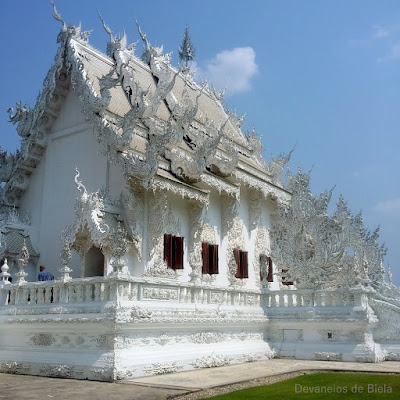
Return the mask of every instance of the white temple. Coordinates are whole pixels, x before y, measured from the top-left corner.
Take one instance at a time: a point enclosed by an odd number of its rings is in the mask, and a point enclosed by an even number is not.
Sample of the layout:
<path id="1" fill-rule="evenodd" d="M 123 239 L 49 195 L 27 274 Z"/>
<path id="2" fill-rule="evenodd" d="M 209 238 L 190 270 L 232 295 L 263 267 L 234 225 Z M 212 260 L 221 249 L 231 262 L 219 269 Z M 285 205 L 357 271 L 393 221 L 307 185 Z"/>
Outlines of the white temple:
<path id="1" fill-rule="evenodd" d="M 1 153 L 0 240 L 0 372 L 110 381 L 118 379 L 255 361 L 275 357 L 320 360 L 375 362 L 400 359 L 400 289 L 385 280 L 384 248 L 378 245 L 378 231 L 370 232 L 364 228 L 361 215 L 352 215 L 341 198 L 332 217 L 327 212 L 331 191 L 314 198 L 309 187 L 310 173 L 287 174 L 287 186 L 280 180 L 291 154 L 266 162 L 261 155 L 261 142 L 254 132 L 244 135 L 240 118 L 223 108 L 223 94 L 194 82 L 190 69 L 170 66 L 170 56 L 151 44 L 138 26 L 145 48 L 141 59 L 135 55 L 135 44 L 128 45 L 126 36 L 115 35 L 102 21 L 109 38 L 105 55 L 88 44 L 89 32 L 66 25 L 54 7 L 54 16 L 62 25 L 58 40 L 60 47 L 33 110 L 18 104 L 16 111 L 10 110 L 10 117 L 23 141 L 17 154 Z M 36 282 L 41 263 L 56 277 L 52 281 Z"/>

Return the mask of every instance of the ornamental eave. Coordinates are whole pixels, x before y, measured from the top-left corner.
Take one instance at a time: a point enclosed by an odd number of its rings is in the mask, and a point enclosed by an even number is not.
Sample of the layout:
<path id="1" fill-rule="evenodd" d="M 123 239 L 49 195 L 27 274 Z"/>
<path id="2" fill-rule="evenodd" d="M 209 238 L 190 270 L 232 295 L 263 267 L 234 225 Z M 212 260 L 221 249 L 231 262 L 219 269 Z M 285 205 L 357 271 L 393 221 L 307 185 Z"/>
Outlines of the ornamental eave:
<path id="1" fill-rule="evenodd" d="M 166 171 L 159 169 L 156 174 L 152 181 L 151 185 L 149 189 L 154 191 L 159 190 L 166 190 L 174 194 L 180 195 L 181 197 L 198 201 L 204 204 L 208 204 L 209 200 L 209 191 L 197 188 L 193 186 L 177 180 L 172 174 Z"/>

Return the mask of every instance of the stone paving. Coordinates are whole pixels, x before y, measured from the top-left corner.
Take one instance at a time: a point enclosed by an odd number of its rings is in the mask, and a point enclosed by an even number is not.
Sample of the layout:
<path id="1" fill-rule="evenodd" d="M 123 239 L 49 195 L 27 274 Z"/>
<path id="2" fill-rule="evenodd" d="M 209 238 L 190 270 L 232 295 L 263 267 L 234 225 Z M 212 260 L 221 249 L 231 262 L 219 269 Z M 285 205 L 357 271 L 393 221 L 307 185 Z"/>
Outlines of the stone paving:
<path id="1" fill-rule="evenodd" d="M 40 377 L 6 374 L 0 374 L 0 400 L 46 399 L 79 400 L 83 399 L 114 400 L 163 400 L 182 396 L 189 393 L 196 394 L 198 398 L 209 389 L 241 383 L 246 387 L 246 382 L 260 378 L 270 377 L 304 371 L 341 371 L 400 374 L 400 362 L 366 363 L 352 363 L 296 360 L 292 359 L 275 359 L 266 361 L 176 373 L 131 379 L 116 383 L 109 383 L 79 380 Z"/>

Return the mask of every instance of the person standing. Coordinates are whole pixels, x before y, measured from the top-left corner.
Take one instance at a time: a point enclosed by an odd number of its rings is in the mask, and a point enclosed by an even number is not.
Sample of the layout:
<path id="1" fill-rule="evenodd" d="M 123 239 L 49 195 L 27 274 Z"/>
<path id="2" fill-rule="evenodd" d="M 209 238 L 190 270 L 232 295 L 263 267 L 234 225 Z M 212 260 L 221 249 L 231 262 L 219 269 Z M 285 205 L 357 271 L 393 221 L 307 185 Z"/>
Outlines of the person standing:
<path id="1" fill-rule="evenodd" d="M 40 271 L 38 275 L 38 281 L 44 281 L 53 280 L 54 278 L 52 274 L 48 271 L 46 270 L 44 265 L 40 265 Z"/>
<path id="2" fill-rule="evenodd" d="M 54 278 L 52 274 L 48 271 L 46 270 L 44 265 L 40 265 L 40 268 L 39 266 L 40 271 L 38 275 L 38 281 L 46 281 L 53 280 Z M 43 293 L 42 300 L 44 304 L 45 300 L 46 288 L 43 288 Z M 53 288 L 51 288 L 51 297 L 50 301 L 52 304 L 53 300 Z M 38 289 L 37 288 L 36 293 L 38 293 Z M 37 299 L 36 302 L 37 304 Z"/>

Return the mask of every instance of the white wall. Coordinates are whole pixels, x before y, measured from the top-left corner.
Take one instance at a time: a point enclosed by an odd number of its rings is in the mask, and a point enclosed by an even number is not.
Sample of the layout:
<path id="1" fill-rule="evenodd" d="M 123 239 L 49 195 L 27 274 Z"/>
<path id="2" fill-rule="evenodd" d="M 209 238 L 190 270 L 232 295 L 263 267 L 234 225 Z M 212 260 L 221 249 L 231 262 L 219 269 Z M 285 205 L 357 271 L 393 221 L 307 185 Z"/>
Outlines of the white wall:
<path id="1" fill-rule="evenodd" d="M 40 163 L 33 171 L 30 177 L 29 186 L 22 197 L 20 205 L 20 215 L 23 216 L 28 212 L 30 213 L 31 225 L 29 230 L 30 234 L 31 242 L 35 250 L 38 250 L 40 237 L 40 230 L 42 215 L 42 211 L 43 193 L 46 158 L 46 153 L 45 153 Z"/>
<path id="2" fill-rule="evenodd" d="M 61 248 L 60 234 L 65 228 L 73 223 L 75 219 L 74 207 L 76 198 L 78 194 L 74 180 L 75 174 L 75 165 L 79 170 L 81 180 L 89 192 L 95 191 L 105 186 L 106 168 L 106 158 L 100 153 L 101 148 L 94 136 L 92 129 L 85 122 L 79 106 L 79 101 L 71 91 L 48 137 L 48 145 L 46 151 L 46 156 L 41 163 L 43 169 L 39 171 L 44 177 L 41 220 L 40 227 L 41 232 L 39 244 L 40 256 L 39 264 L 45 264 L 48 270 L 58 277 L 58 270 L 61 266 L 59 256 Z M 74 257 L 70 267 L 77 270 L 80 262 L 79 257 Z M 81 276 L 75 271 L 74 276 Z"/>
<path id="3" fill-rule="evenodd" d="M 116 165 L 110 164 L 108 166 L 108 188 L 113 199 L 118 199 L 121 193 L 126 187 L 126 182 L 120 167 Z M 105 186 L 105 181 L 104 184 Z"/>

